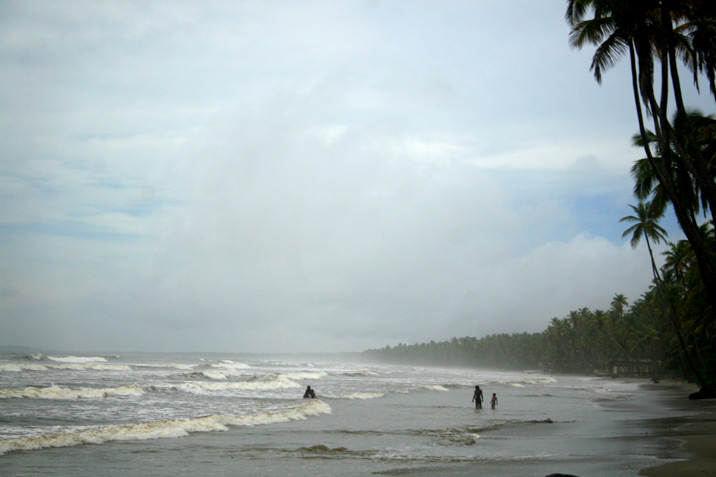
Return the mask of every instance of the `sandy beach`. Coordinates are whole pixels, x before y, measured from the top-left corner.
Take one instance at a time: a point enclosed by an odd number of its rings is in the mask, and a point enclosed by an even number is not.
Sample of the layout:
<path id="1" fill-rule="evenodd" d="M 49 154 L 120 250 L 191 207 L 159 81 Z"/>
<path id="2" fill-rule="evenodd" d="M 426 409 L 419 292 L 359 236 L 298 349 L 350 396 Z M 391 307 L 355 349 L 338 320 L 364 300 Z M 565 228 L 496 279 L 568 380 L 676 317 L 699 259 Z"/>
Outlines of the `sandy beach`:
<path id="1" fill-rule="evenodd" d="M 669 387 L 677 391 L 676 395 L 672 393 L 666 405 L 690 410 L 697 413 L 682 425 L 675 428 L 673 432 L 673 438 L 680 441 L 682 446 L 680 451 L 684 456 L 680 459 L 641 470 L 639 475 L 654 477 L 702 475 L 716 475 L 716 400 L 687 400 L 688 394 L 697 390 L 694 385 L 681 382 L 668 381 L 661 384 L 645 384 L 641 387 L 656 389 L 660 386 Z"/>
<path id="2" fill-rule="evenodd" d="M 694 421 L 678 428 L 674 437 L 685 442 L 683 449 L 688 455 L 686 460 L 672 462 L 640 471 L 640 475 L 652 477 L 657 477 L 697 475 L 716 475 L 716 412 L 708 412 L 695 417 Z"/>

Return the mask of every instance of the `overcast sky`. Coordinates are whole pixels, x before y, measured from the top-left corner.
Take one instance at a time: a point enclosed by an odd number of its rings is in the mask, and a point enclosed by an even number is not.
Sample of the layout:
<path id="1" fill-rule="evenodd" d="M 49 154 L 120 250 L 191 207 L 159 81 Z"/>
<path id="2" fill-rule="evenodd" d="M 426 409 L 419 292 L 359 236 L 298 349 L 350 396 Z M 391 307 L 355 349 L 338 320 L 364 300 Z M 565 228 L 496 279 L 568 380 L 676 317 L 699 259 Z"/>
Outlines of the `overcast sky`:
<path id="1" fill-rule="evenodd" d="M 651 277 L 646 248 L 631 249 L 618 222 L 635 202 L 628 168 L 642 154 L 630 145 L 636 122 L 626 62 L 608 73 L 600 87 L 589 72 L 592 49 L 570 50 L 562 0 L 384 1 L 22 1 L 0 1 L 0 342 L 57 350 L 174 351 L 344 351 L 504 332 L 542 331 L 552 318 L 578 308 L 607 309 L 614 294 L 623 293 L 633 302 L 648 288 Z M 690 95 L 689 103 L 710 114 L 713 100 Z M 672 241 L 681 233 L 667 220 Z"/>

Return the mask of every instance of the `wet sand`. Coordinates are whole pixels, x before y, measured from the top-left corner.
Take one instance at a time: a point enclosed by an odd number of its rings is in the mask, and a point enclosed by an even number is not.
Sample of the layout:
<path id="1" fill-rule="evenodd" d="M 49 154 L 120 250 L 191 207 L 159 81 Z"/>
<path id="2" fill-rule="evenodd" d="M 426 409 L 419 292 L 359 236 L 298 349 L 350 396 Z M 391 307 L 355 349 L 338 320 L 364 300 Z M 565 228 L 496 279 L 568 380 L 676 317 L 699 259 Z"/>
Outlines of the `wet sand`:
<path id="1" fill-rule="evenodd" d="M 707 412 L 695 417 L 692 422 L 678 428 L 673 437 L 684 441 L 684 451 L 689 454 L 688 459 L 665 464 L 640 471 L 639 475 L 654 477 L 701 475 L 716 475 L 716 412 Z"/>

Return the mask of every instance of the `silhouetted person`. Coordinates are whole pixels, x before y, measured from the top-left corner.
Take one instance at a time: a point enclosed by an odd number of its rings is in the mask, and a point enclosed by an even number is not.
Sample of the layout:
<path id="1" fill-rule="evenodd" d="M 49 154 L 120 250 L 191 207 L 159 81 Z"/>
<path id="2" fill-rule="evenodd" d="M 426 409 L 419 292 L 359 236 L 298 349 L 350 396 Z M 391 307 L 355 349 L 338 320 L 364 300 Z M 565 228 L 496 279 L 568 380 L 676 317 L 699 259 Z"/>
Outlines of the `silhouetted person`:
<path id="1" fill-rule="evenodd" d="M 497 403 L 498 405 L 498 399 L 496 395 L 496 393 L 493 393 L 490 403 L 491 405 L 491 409 L 495 410 Z"/>
<path id="2" fill-rule="evenodd" d="M 309 386 L 308 385 L 303 396 L 303 398 L 315 398 L 316 396 L 314 390 Z"/>
<path id="3" fill-rule="evenodd" d="M 476 409 L 481 409 L 482 407 L 483 395 L 482 391 L 479 386 L 480 385 L 476 385 L 475 388 L 474 395 L 473 393 L 472 401 L 476 403 Z"/>

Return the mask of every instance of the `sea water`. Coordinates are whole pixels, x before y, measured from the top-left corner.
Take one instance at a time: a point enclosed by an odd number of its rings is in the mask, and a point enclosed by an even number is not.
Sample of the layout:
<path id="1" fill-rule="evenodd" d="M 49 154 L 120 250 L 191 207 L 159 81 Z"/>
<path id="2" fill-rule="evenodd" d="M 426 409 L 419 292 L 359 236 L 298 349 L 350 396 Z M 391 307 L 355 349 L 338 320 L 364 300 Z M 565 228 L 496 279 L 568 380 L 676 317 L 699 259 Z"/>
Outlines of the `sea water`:
<path id="1" fill-rule="evenodd" d="M 473 369 L 451 369 L 338 362 L 312 357 L 223 354 L 34 354 L 0 354 L 0 475 L 9 475 L 397 475 L 545 475 L 556 472 L 584 475 L 636 475 L 639 469 L 683 456 L 677 441 L 670 439 L 675 426 L 697 413 L 697 408 L 668 405 L 681 390 L 610 379 Z M 485 398 L 484 408 L 477 411 L 471 400 L 475 384 L 482 387 Z M 317 399 L 301 399 L 307 384 L 316 389 Z M 494 410 L 488 405 L 492 393 L 497 393 L 498 405 Z"/>

